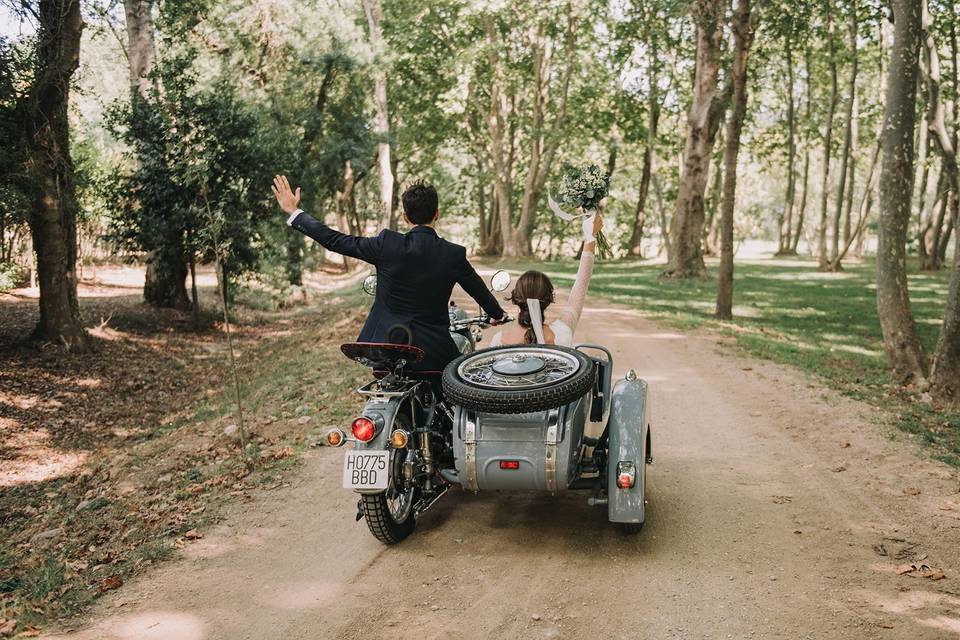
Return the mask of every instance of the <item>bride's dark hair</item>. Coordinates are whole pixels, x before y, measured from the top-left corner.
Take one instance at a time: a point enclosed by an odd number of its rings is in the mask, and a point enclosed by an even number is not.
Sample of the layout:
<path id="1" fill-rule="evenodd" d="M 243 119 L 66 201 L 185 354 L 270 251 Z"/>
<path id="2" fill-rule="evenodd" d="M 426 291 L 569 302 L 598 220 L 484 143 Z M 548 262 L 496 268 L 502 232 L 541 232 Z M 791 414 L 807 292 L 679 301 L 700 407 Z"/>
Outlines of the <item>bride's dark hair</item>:
<path id="1" fill-rule="evenodd" d="M 545 313 L 546 309 L 554 300 L 554 287 L 549 277 L 542 272 L 531 270 L 524 273 L 519 277 L 513 290 L 508 300 L 519 307 L 519 312 L 517 320 L 520 326 L 526 328 L 524 340 L 526 344 L 532 344 L 538 342 L 533 328 L 531 316 L 527 303 L 527 299 L 536 299 L 540 301 L 541 312 Z"/>

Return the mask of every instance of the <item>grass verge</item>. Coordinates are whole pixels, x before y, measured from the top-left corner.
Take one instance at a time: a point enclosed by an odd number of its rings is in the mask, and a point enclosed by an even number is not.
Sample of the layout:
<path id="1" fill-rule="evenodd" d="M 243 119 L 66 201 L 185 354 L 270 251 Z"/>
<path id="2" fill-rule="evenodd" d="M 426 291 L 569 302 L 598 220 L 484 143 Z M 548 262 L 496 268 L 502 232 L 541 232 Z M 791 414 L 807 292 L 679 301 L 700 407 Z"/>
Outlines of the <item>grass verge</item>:
<path id="1" fill-rule="evenodd" d="M 275 312 L 239 307 L 235 310 L 235 338 L 249 444 L 246 459 L 226 428 L 238 421 L 223 332 L 216 329 L 195 333 L 172 325 L 137 302 L 118 309 L 108 329 L 100 330 L 101 347 L 88 356 L 65 358 L 21 347 L 0 355 L 18 364 L 15 394 L 0 395 L 0 426 L 34 440 L 31 450 L 4 449 L 0 459 L 0 523 L 0 635 L 33 634 L 54 620 L 67 621 L 102 595 L 155 563 L 175 556 L 178 549 L 202 537 L 205 530 L 224 516 L 227 504 L 252 498 L 253 489 L 282 487 L 285 475 L 298 464 L 299 452 L 317 443 L 326 426 L 345 422 L 356 405 L 343 401 L 368 373 L 361 366 L 348 364 L 337 345 L 354 338 L 370 300 L 351 287 L 321 295 L 308 304 Z M 8 472 L 34 461 L 44 475 L 22 480 Z M 44 460 L 58 457 L 87 461 L 70 469 L 44 466 Z M 44 398 L 69 391 L 69 400 L 47 406 Z M 65 439 L 58 430 L 76 424 L 75 434 Z M 30 412 L 16 410 L 19 405 L 32 407 Z"/>

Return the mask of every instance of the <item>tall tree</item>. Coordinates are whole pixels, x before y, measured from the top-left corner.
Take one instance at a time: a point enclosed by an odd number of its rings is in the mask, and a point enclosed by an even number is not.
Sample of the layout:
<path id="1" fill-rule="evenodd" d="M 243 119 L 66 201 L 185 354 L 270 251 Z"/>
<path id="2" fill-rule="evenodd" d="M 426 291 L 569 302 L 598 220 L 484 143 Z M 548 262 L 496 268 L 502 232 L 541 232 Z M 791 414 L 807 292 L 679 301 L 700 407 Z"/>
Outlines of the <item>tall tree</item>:
<path id="1" fill-rule="evenodd" d="M 927 372 L 927 363 L 910 305 L 906 268 L 906 239 L 911 210 L 911 199 L 914 170 L 914 132 L 916 120 L 916 95 L 921 34 L 922 0 L 893 0 L 894 38 L 888 71 L 882 142 L 882 160 L 880 180 L 880 209 L 877 257 L 877 305 L 885 349 L 897 384 L 924 384 Z"/>
<path id="2" fill-rule="evenodd" d="M 640 257 L 642 253 L 642 242 L 652 179 L 657 169 L 657 144 L 663 97 L 659 89 L 660 73 L 663 63 L 661 59 L 660 34 L 661 25 L 656 24 L 656 7 L 650 2 L 641 2 L 636 5 L 646 52 L 646 74 L 647 84 L 646 107 L 646 133 L 637 202 L 635 207 L 630 236 L 626 244 L 628 255 Z"/>
<path id="3" fill-rule="evenodd" d="M 827 0 L 826 5 L 826 18 L 827 60 L 829 68 L 831 85 L 827 116 L 825 124 L 822 179 L 821 185 L 820 220 L 818 228 L 817 249 L 819 266 L 821 270 L 826 270 L 829 266 L 827 251 L 828 209 L 830 190 L 830 173 L 832 153 L 834 119 L 838 100 L 838 79 L 837 60 L 832 0 Z"/>
<path id="4" fill-rule="evenodd" d="M 720 319 L 731 319 L 733 302 L 734 246 L 734 212 L 736 200 L 737 165 L 740 148 L 740 139 L 747 106 L 747 68 L 754 27 L 751 21 L 751 11 L 750 0 L 738 0 L 732 24 L 733 48 L 733 57 L 731 73 L 732 93 L 732 109 L 727 121 L 725 135 L 723 195 L 720 226 L 721 254 L 715 316 Z"/>
<path id="5" fill-rule="evenodd" d="M 855 162 L 852 157 L 855 147 L 854 135 L 856 131 L 855 114 L 858 65 L 857 49 L 858 43 L 858 9 L 856 0 L 852 0 L 849 9 L 850 13 L 849 32 L 850 43 L 849 50 L 851 58 L 849 79 L 847 89 L 844 137 L 840 160 L 839 186 L 837 195 L 832 227 L 830 269 L 839 270 L 841 266 L 840 257 L 841 227 L 844 208 L 849 202 L 851 207 L 854 184 L 854 168 Z M 850 236 L 849 218 L 849 208 L 847 209 L 845 240 Z"/>
<path id="6" fill-rule="evenodd" d="M 376 132 L 379 137 L 377 160 L 380 185 L 381 228 L 392 228 L 395 224 L 393 213 L 393 200 L 394 180 L 391 160 L 390 131 L 387 91 L 386 61 L 383 57 L 385 51 L 381 26 L 382 8 L 380 0 L 362 0 L 363 9 L 367 20 L 371 45 L 378 58 L 375 62 L 374 77 L 374 100 L 376 108 Z"/>
<path id="7" fill-rule="evenodd" d="M 130 78 L 130 98 L 134 111 L 141 110 L 155 84 L 150 78 L 156 60 L 155 29 L 153 15 L 154 0 L 124 0 L 124 11 L 127 39 L 127 54 Z M 188 258 L 182 241 L 178 235 L 171 235 L 171 241 L 162 248 L 149 252 L 146 262 L 144 288 L 144 299 L 153 306 L 185 310 L 191 306 L 186 287 L 186 279 L 188 268 Z"/>
<path id="8" fill-rule="evenodd" d="M 578 21 L 572 3 L 567 2 L 564 30 L 558 34 L 551 31 L 557 14 L 540 8 L 518 26 L 514 21 L 525 19 L 509 10 L 503 15 L 485 11 L 482 17 L 486 66 L 489 76 L 486 119 L 489 136 L 489 152 L 504 256 L 530 256 L 538 206 L 542 198 L 547 180 L 566 128 L 571 81 L 576 61 L 576 32 Z M 511 58 L 519 49 L 525 57 L 522 69 L 529 69 L 530 76 L 518 81 L 510 75 L 511 67 L 519 66 L 517 60 Z M 514 200 L 515 183 L 522 180 L 519 213 L 515 213 Z M 504 35 L 516 37 L 522 27 L 522 45 L 515 41 L 506 41 Z"/>
<path id="9" fill-rule="evenodd" d="M 36 332 L 39 337 L 60 342 L 70 349 L 82 349 L 89 343 L 83 327 L 76 293 L 76 215 L 77 209 L 74 168 L 71 156 L 68 111 L 71 79 L 78 66 L 83 25 L 79 0 L 40 0 L 37 13 L 39 24 L 36 49 L 37 65 L 30 88 L 19 108 L 29 151 L 27 171 L 34 184 L 29 220 L 37 261 L 37 272 L 40 291 L 40 319 Z"/>
<path id="10" fill-rule="evenodd" d="M 923 7 L 924 74 L 928 91 L 927 127 L 942 160 L 943 171 L 949 192 L 943 196 L 949 201 L 950 219 L 956 221 L 960 211 L 960 176 L 958 170 L 956 140 L 947 128 L 945 110 L 942 96 L 939 54 L 933 32 L 933 22 L 929 13 L 926 0 L 922 0 Z M 956 233 L 954 260 L 944 318 L 933 359 L 930 373 L 931 393 L 940 402 L 956 406 L 960 403 L 960 233 Z"/>
<path id="11" fill-rule="evenodd" d="M 710 159 L 723 109 L 723 99 L 718 93 L 718 77 L 721 55 L 722 30 L 721 19 L 726 4 L 717 0 L 697 0 L 693 7 L 693 17 L 697 27 L 696 36 L 697 40 L 693 94 L 687 118 L 687 133 L 682 163 L 683 169 L 672 227 L 668 263 L 664 276 L 674 278 L 701 277 L 705 271 L 702 243 L 704 220 L 704 198 L 709 173 Z"/>
<path id="12" fill-rule="evenodd" d="M 787 255 L 794 254 L 796 250 L 791 250 L 791 244 L 794 222 L 793 214 L 796 197 L 796 119 L 795 96 L 795 74 L 793 48 L 794 30 L 792 17 L 788 10 L 787 19 L 783 34 L 784 54 L 784 61 L 787 81 L 786 92 L 786 108 L 787 146 L 786 169 L 787 178 L 784 199 L 784 208 L 780 227 L 777 255 Z"/>
<path id="13" fill-rule="evenodd" d="M 802 186 L 796 225 L 789 252 L 795 255 L 798 250 L 799 243 L 803 233 L 808 200 L 810 164 L 811 151 L 809 138 L 805 136 L 804 145 L 802 177 Z M 804 112 L 805 121 L 809 123 L 812 118 L 812 102 L 813 102 L 811 50 L 809 44 L 804 51 L 805 85 L 806 92 Z"/>

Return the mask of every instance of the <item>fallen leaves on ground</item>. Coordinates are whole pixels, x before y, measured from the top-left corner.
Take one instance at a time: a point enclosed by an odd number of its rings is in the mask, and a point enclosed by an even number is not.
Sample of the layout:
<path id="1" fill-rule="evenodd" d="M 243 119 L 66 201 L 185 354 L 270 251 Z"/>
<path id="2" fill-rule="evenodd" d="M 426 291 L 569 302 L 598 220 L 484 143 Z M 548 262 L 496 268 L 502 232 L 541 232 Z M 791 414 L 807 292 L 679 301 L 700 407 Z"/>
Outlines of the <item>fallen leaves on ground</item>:
<path id="1" fill-rule="evenodd" d="M 104 579 L 101 583 L 101 588 L 104 590 L 112 590 L 120 588 L 123 584 L 122 578 L 118 575 L 113 575 Z"/>
<path id="2" fill-rule="evenodd" d="M 912 487 L 907 487 L 902 490 L 903 494 L 911 496 L 916 496 L 921 494 L 921 490 L 919 488 L 910 486 Z"/>
<path id="3" fill-rule="evenodd" d="M 942 570 L 934 568 L 920 561 L 898 565 L 895 568 L 897 575 L 907 575 L 929 579 L 935 581 L 941 580 L 946 578 L 945 574 Z"/>
<path id="4" fill-rule="evenodd" d="M 109 338 L 97 332 L 93 352 L 67 355 L 56 345 L 23 341 L 37 321 L 37 302 L 0 298 L 0 401 L 11 410 L 0 419 L 0 475 L 10 483 L 0 494 L 0 519 L 8 534 L 0 542 L 0 580 L 0 637 L 31 630 L 29 624 L 76 615 L 98 596 L 121 587 L 128 577 L 168 556 L 187 541 L 202 538 L 201 527 L 216 521 L 231 497 L 249 499 L 249 490 L 266 483 L 283 485 L 272 469 L 275 461 L 294 459 L 306 428 L 295 419 L 306 414 L 313 421 L 346 420 L 350 407 L 341 401 L 365 373 L 362 367 L 339 367 L 339 344 L 353 338 L 364 312 L 349 301 L 327 299 L 299 309 L 295 316 L 236 308 L 235 338 L 245 354 L 238 367 L 249 398 L 248 442 L 269 456 L 243 458 L 224 428 L 236 422 L 221 334 L 207 327 L 193 332 L 189 315 L 152 309 L 128 290 L 103 297 L 80 296 L 85 318 L 111 317 Z M 307 362 L 332 373 L 314 380 L 302 381 Z M 276 383 L 288 378 L 297 380 L 301 397 L 288 398 L 289 385 Z M 213 290 L 201 292 L 201 307 L 213 309 Z M 330 329 L 334 318 L 344 323 L 339 330 Z M 26 465 L 37 478 L 22 475 Z"/>

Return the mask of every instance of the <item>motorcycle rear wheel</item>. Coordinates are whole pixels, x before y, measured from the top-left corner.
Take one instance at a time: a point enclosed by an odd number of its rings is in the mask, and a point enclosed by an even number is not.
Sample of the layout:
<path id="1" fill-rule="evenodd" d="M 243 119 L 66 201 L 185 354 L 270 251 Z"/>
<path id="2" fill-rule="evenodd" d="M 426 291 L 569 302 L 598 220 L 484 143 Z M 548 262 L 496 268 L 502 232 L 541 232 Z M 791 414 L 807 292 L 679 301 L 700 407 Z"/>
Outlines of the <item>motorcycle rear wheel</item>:
<path id="1" fill-rule="evenodd" d="M 391 487 L 381 493 L 361 496 L 361 506 L 369 531 L 382 543 L 390 545 L 399 543 L 410 535 L 415 528 L 416 520 L 413 507 L 419 496 L 419 488 L 415 485 L 407 485 L 403 473 L 405 450 L 397 450 L 394 455 Z M 397 416 L 396 427 L 410 431 L 410 418 L 402 414 Z"/>

